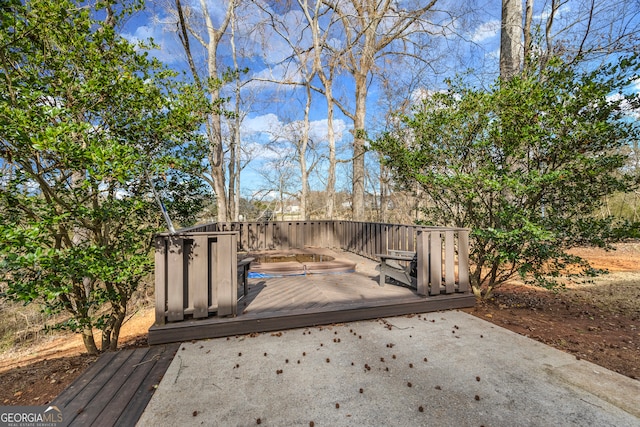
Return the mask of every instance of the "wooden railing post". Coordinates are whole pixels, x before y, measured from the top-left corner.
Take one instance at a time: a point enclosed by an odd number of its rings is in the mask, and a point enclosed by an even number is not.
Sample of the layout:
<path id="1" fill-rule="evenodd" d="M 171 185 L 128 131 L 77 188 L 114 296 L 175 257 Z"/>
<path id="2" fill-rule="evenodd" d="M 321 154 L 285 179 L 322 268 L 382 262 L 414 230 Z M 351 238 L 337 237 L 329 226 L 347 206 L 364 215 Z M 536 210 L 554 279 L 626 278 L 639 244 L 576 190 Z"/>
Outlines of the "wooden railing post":
<path id="1" fill-rule="evenodd" d="M 458 233 L 458 273 L 459 280 L 458 292 L 468 292 L 470 287 L 469 272 L 469 230 L 460 230 Z"/>
<path id="2" fill-rule="evenodd" d="M 193 238 L 188 268 L 189 292 L 189 296 L 190 308 L 193 307 L 193 318 L 204 318 L 208 317 L 209 307 L 209 280 L 208 276 L 209 240 L 207 235 L 198 235 Z"/>
<path id="3" fill-rule="evenodd" d="M 429 274 L 429 234 L 427 231 L 419 230 L 416 238 L 417 240 L 417 267 L 416 276 L 417 291 L 418 295 L 424 296 L 428 296 Z"/>
<path id="4" fill-rule="evenodd" d="M 440 287 L 442 280 L 442 248 L 440 231 L 436 230 L 432 230 L 430 233 L 430 267 L 429 265 L 430 273 L 430 295 L 440 295 Z"/>
<path id="5" fill-rule="evenodd" d="M 167 277 L 167 321 L 178 321 L 184 319 L 184 239 L 180 236 L 170 236 L 168 239 L 168 251 L 167 262 L 168 266 Z"/>
<path id="6" fill-rule="evenodd" d="M 444 233 L 444 262 L 445 266 L 444 271 L 444 275 L 445 293 L 450 294 L 455 292 L 455 257 L 454 234 L 454 230 L 446 230 Z"/>
<path id="7" fill-rule="evenodd" d="M 237 316 L 237 250 L 237 234 L 233 234 L 217 235 L 217 248 L 215 258 L 212 258 L 212 264 L 211 268 L 215 275 L 218 294 L 218 316 Z"/>
<path id="8" fill-rule="evenodd" d="M 167 279 L 166 272 L 167 262 L 166 258 L 167 254 L 167 245 L 166 238 L 162 236 L 156 236 L 154 240 L 155 252 L 155 325 L 161 325 L 166 323 L 166 285 Z"/>

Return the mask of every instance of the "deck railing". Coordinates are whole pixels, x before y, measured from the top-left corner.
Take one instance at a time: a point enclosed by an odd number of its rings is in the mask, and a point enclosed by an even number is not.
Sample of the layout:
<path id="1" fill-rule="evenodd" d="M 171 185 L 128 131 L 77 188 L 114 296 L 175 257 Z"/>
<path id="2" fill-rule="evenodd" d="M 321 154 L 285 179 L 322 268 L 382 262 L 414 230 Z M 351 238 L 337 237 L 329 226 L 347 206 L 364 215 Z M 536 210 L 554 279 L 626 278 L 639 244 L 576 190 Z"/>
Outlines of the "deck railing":
<path id="1" fill-rule="evenodd" d="M 239 291 L 238 283 L 237 252 L 247 252 L 263 250 L 284 250 L 317 247 L 346 250 L 371 259 L 377 259 L 376 254 L 386 254 L 390 250 L 412 251 L 418 253 L 417 291 L 421 296 L 469 292 L 469 230 L 462 228 L 431 227 L 411 225 L 346 221 L 281 221 L 277 222 L 245 222 L 213 223 L 182 229 L 172 235 L 165 233 L 155 236 L 156 324 L 183 320 L 187 315 L 202 319 L 213 313 L 218 316 L 236 316 Z"/>

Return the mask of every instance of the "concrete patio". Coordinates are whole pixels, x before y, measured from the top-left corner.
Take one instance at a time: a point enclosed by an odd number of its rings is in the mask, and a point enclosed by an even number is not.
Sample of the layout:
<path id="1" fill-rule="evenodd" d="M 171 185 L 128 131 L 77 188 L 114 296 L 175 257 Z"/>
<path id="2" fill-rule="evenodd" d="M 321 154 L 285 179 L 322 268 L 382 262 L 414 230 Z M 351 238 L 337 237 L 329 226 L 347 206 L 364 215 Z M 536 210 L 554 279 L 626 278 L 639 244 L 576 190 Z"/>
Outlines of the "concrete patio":
<path id="1" fill-rule="evenodd" d="M 640 382 L 605 369 L 459 311 L 447 311 L 325 326 L 305 328 L 183 343 L 139 421 L 138 426 L 177 425 L 243 426 L 255 425 L 292 426 L 412 426 L 419 425 L 454 426 L 640 426 Z"/>

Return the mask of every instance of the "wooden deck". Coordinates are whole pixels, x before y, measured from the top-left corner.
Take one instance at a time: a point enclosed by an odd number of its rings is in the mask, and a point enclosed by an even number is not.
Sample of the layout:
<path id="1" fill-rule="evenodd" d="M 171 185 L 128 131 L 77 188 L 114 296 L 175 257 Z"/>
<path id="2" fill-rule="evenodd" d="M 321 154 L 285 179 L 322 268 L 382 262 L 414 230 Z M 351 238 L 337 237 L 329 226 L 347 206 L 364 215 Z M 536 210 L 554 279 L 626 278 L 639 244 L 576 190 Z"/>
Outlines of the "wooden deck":
<path id="1" fill-rule="evenodd" d="M 178 349 L 179 344 L 171 344 L 105 353 L 50 404 L 59 408 L 63 416 L 63 424 L 70 426 L 128 426 L 135 425 L 155 391 L 155 387 L 160 381 Z"/>
<path id="2" fill-rule="evenodd" d="M 378 283 L 378 274 L 375 270 L 376 263 L 356 255 L 342 254 L 357 261 L 357 272 L 285 277 L 262 279 L 250 279 L 248 295 L 238 302 L 238 317 L 215 317 L 152 326 L 149 331 L 149 343 L 156 344 L 197 339 L 212 338 L 352 321 L 474 306 L 475 297 L 468 293 L 460 293 L 425 297 L 417 295 L 415 290 L 400 286 L 388 284 L 381 288 Z"/>

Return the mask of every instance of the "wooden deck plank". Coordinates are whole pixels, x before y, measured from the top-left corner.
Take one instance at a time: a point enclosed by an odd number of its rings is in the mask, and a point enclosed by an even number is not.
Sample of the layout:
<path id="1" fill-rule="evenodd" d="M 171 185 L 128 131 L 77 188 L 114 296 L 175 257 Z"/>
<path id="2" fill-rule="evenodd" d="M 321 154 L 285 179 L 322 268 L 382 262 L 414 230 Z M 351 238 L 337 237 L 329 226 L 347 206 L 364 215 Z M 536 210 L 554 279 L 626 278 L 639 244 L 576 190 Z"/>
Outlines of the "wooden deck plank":
<path id="1" fill-rule="evenodd" d="M 91 425 L 94 427 L 103 427 L 118 425 L 118 420 L 126 410 L 129 404 L 136 393 L 140 389 L 140 385 L 153 367 L 157 360 L 157 352 L 162 350 L 165 346 L 156 346 L 150 348 L 139 362 L 133 366 L 133 370 L 122 385 L 120 389 L 111 399 L 106 408 L 107 410 L 103 410 L 99 417 L 94 420 Z"/>
<path id="2" fill-rule="evenodd" d="M 67 406 L 91 381 L 98 374 L 109 364 L 111 360 L 117 354 L 114 352 L 102 354 L 90 367 L 85 370 L 83 374 L 74 381 L 55 398 L 55 404 L 60 408 Z"/>
<path id="3" fill-rule="evenodd" d="M 311 293 L 309 289 L 303 289 L 302 287 L 290 286 L 288 280 L 278 278 L 268 281 L 267 286 L 252 305 L 254 310 L 258 310 L 263 306 L 268 306 L 272 304 L 287 305 L 291 303 L 292 299 L 304 292 Z"/>
<path id="4" fill-rule="evenodd" d="M 268 281 L 267 285 L 254 301 L 249 307 L 253 312 L 266 311 L 270 311 L 274 307 L 289 306 L 302 303 L 305 301 L 316 301 L 316 297 L 319 292 L 311 286 L 306 286 L 307 281 L 302 276 L 293 281 L 289 278 L 275 278 Z M 303 282 L 306 284 L 302 286 L 296 286 L 291 284 Z"/>
<path id="5" fill-rule="evenodd" d="M 192 248 L 192 257 L 189 263 L 189 301 L 194 310 L 194 318 L 206 318 L 208 315 L 209 299 L 208 294 L 209 285 L 208 270 L 208 252 L 209 246 L 207 236 L 195 236 Z"/>
<path id="6" fill-rule="evenodd" d="M 86 407 L 109 379 L 113 372 L 117 371 L 123 365 L 133 352 L 133 350 L 122 350 L 114 354 L 107 363 L 102 366 L 102 369 L 90 378 L 86 385 L 70 400 L 68 400 L 64 403 L 58 402 L 58 398 L 54 399 L 54 403 L 62 412 L 65 416 L 65 421 L 72 425 L 78 415 L 85 411 Z M 109 357 L 110 353 L 106 353 L 100 357 L 104 356 Z"/>
<path id="7" fill-rule="evenodd" d="M 410 296 L 415 297 L 415 293 L 410 289 L 398 286 L 380 287 L 376 281 L 368 278 L 355 276 L 350 274 L 345 276 L 334 275 L 325 277 L 319 276 L 313 276 L 308 279 L 332 302 L 341 302 L 355 300 L 364 300 L 380 298 L 392 298 L 396 296 Z"/>
<path id="8" fill-rule="evenodd" d="M 167 275 L 165 257 L 167 249 L 166 246 L 166 239 L 163 237 L 155 237 L 155 272 L 154 276 L 155 286 L 155 315 L 156 323 L 165 323 L 165 313 L 166 309 L 165 305 L 167 289 L 166 288 Z"/>
<path id="9" fill-rule="evenodd" d="M 176 267 L 169 269 L 167 276 L 167 308 L 168 310 L 167 321 L 174 321 L 183 320 L 184 316 L 184 296 L 183 275 L 184 251 L 185 247 L 184 240 L 178 236 L 169 238 L 168 249 L 168 256 L 167 263 Z"/>
<path id="10" fill-rule="evenodd" d="M 218 300 L 218 315 L 223 316 L 235 316 L 237 313 L 237 289 L 231 286 L 233 278 L 237 277 L 237 270 L 236 241 L 235 236 L 218 236 L 217 256 L 212 267 L 216 272 L 215 278 L 215 282 L 217 286 Z"/>
<path id="11" fill-rule="evenodd" d="M 179 347 L 178 343 L 160 346 L 153 346 L 149 354 L 149 360 L 155 360 L 155 362 L 150 362 L 144 366 L 150 365 L 150 368 L 145 375 L 142 375 L 142 380 L 136 388 L 135 393 L 121 413 L 117 421 L 114 425 L 119 426 L 134 426 L 142 414 L 155 391 L 155 387 L 159 384 Z"/>
<path id="12" fill-rule="evenodd" d="M 319 305 L 317 304 L 325 305 L 333 302 L 325 296 L 320 288 L 307 279 L 297 282 L 303 286 L 296 286 L 289 282 L 283 283 L 283 288 L 290 288 L 294 291 L 293 294 L 289 293 L 289 303 L 288 305 L 291 309 L 302 308 L 306 305 Z"/>
<path id="13" fill-rule="evenodd" d="M 444 242 L 444 250 L 445 252 L 444 259 L 445 269 L 444 267 L 445 285 L 445 292 L 448 294 L 455 292 L 455 258 L 454 235 L 454 231 L 447 231 L 443 234 L 445 235 Z"/>
<path id="14" fill-rule="evenodd" d="M 152 385 L 157 384 L 166 371 L 179 345 L 178 343 L 105 353 L 51 403 L 61 408 L 67 426 L 83 426 L 87 425 L 98 426 L 135 425 L 155 390 Z"/>
<path id="15" fill-rule="evenodd" d="M 279 308 L 288 310 L 300 308 L 308 308 L 356 300 L 361 301 L 373 298 L 390 297 L 397 295 L 412 296 L 414 292 L 405 288 L 391 286 L 387 289 L 382 289 L 370 278 L 349 274 L 345 275 L 314 275 L 295 277 L 278 278 L 270 279 L 268 285 L 259 298 L 246 309 L 245 313 L 251 312 L 256 313 L 276 310 Z M 355 279 L 357 282 L 357 286 L 347 283 Z"/>
<path id="16" fill-rule="evenodd" d="M 289 300 L 287 293 L 290 292 L 295 292 L 295 290 L 288 288 L 284 288 L 278 284 L 278 282 L 273 280 L 269 280 L 268 284 L 259 292 L 249 306 L 245 309 L 245 313 L 248 312 L 260 311 L 262 309 L 269 309 L 280 304 L 281 302 Z M 251 281 L 249 287 L 252 288 Z"/>
<path id="17" fill-rule="evenodd" d="M 78 414 L 73 421 L 73 425 L 84 426 L 95 425 L 97 420 L 101 418 L 103 412 L 114 412 L 105 410 L 113 399 L 120 393 L 129 376 L 133 373 L 138 363 L 141 362 L 148 351 L 148 348 L 133 350 L 123 350 L 123 352 L 128 352 L 129 356 L 123 364 L 114 370 L 109 369 L 110 375 L 108 379 L 102 383 L 97 391 L 87 404 L 82 407 L 82 412 Z"/>
<path id="18" fill-rule="evenodd" d="M 459 283 L 458 292 L 468 292 L 469 290 L 469 232 L 460 232 L 459 235 L 458 266 L 459 279 Z"/>
<path id="19" fill-rule="evenodd" d="M 435 230 L 431 231 L 430 240 L 430 246 L 429 253 L 431 258 L 430 261 L 430 295 L 439 295 L 442 281 L 442 246 L 440 232 Z"/>

